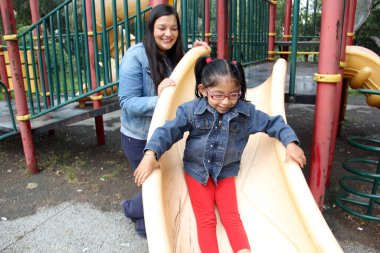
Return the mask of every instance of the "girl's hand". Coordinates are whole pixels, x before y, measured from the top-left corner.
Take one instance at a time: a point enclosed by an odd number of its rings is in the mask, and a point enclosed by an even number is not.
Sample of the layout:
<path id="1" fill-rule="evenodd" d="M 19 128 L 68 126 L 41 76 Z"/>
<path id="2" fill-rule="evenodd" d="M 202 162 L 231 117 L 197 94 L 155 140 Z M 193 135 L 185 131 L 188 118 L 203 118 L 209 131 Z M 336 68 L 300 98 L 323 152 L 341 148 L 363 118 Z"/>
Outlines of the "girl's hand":
<path id="1" fill-rule="evenodd" d="M 135 181 L 135 183 L 139 186 L 141 186 L 148 177 L 149 177 L 153 170 L 160 167 L 154 152 L 150 150 L 149 150 L 147 151 L 146 151 L 142 160 L 137 168 L 134 173 Z"/>
<path id="2" fill-rule="evenodd" d="M 169 78 L 164 78 L 166 79 L 162 80 L 158 87 L 158 92 L 157 90 L 158 96 L 160 96 L 164 88 L 165 89 L 167 87 L 171 86 L 175 86 L 176 85 L 174 81 L 175 80 L 173 80 Z"/>
<path id="3" fill-rule="evenodd" d="M 209 46 L 206 42 L 198 40 L 195 40 L 194 44 L 193 42 L 193 47 L 204 46 L 205 48 L 209 48 Z"/>
<path id="4" fill-rule="evenodd" d="M 292 160 L 296 162 L 303 169 L 306 164 L 306 158 L 303 151 L 296 143 L 292 142 L 288 144 L 286 148 L 286 158 L 285 162 Z"/>

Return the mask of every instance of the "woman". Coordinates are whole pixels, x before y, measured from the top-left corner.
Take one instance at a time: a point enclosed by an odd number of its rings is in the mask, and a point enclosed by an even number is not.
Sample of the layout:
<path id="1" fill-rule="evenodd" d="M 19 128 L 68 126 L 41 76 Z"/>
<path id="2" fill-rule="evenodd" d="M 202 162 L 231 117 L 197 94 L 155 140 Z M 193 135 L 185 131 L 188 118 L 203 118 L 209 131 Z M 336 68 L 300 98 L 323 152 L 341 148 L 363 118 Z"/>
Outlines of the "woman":
<path id="1" fill-rule="evenodd" d="M 177 12 L 172 6 L 161 4 L 153 8 L 150 14 L 148 21 L 145 35 L 142 43 L 137 44 L 128 49 L 121 62 L 119 80 L 119 101 L 122 112 L 121 119 L 121 143 L 122 147 L 131 167 L 135 170 L 142 159 L 152 116 L 159 97 L 162 91 L 167 87 L 176 85 L 174 81 L 168 78 L 176 65 L 184 55 L 184 51 L 181 38 L 180 20 Z M 145 236 L 145 230 L 141 191 L 131 199 L 122 201 L 121 205 L 125 215 L 129 218 L 136 222 L 136 230 L 140 235 Z M 193 46 L 209 46 L 204 42 L 196 41 Z"/>

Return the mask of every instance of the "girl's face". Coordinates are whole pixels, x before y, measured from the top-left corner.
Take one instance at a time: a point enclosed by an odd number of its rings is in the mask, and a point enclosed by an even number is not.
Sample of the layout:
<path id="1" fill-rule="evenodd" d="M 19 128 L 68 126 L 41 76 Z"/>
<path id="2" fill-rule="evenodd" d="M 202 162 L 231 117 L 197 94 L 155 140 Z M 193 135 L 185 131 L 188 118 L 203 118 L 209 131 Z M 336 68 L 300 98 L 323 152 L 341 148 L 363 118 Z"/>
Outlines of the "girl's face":
<path id="1" fill-rule="evenodd" d="M 157 46 L 160 52 L 165 54 L 165 52 L 171 49 L 176 42 L 178 37 L 178 26 L 177 21 L 175 15 L 165 15 L 167 16 L 162 16 L 155 21 L 153 35 Z"/>
<path id="2" fill-rule="evenodd" d="M 221 78 L 219 82 L 216 86 L 207 88 L 202 84 L 198 84 L 198 91 L 205 97 L 207 97 L 209 105 L 217 111 L 218 113 L 223 114 L 235 106 L 237 102 L 240 97 L 240 87 L 235 82 L 228 78 L 223 79 Z"/>

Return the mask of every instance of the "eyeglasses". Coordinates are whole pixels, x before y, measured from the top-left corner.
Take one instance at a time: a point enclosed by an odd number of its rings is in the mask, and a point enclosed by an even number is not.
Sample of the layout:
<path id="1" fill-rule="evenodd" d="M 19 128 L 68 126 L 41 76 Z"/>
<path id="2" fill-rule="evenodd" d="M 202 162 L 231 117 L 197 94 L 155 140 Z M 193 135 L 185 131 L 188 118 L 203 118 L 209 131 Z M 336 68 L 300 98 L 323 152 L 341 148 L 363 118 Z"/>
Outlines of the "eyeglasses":
<path id="1" fill-rule="evenodd" d="M 212 99 L 217 100 L 224 100 L 226 97 L 230 100 L 236 100 L 240 98 L 242 94 L 241 91 L 237 92 L 234 92 L 227 95 L 221 94 L 217 94 L 210 92 L 210 91 L 207 87 L 206 90 L 210 95 Z"/>

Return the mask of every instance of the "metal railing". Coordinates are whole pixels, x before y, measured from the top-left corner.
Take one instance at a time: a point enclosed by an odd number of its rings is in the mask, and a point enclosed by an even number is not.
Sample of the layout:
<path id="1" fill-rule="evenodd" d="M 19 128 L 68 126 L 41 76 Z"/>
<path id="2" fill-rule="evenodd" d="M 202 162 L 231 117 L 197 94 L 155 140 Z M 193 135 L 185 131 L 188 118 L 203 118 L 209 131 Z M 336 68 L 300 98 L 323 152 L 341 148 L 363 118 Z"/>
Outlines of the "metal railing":
<path id="1" fill-rule="evenodd" d="M 138 15 L 134 14 L 120 21 L 117 16 L 116 1 L 112 0 L 112 13 L 106 12 L 104 0 L 97 1 L 91 0 L 91 10 L 85 9 L 85 0 L 71 0 L 64 2 L 43 18 L 33 25 L 26 31 L 18 35 L 19 43 L 25 58 L 25 66 L 32 66 L 25 69 L 26 86 L 28 102 L 28 108 L 31 114 L 30 119 L 35 118 L 76 101 L 85 100 L 94 93 L 101 92 L 104 99 L 117 95 L 116 90 L 118 83 L 118 69 L 119 59 L 133 42 L 140 42 L 145 28 L 142 22 L 150 8 L 140 10 Z M 90 75 L 88 37 L 94 35 L 95 62 L 99 63 L 95 66 L 96 74 L 96 88 L 91 84 Z M 92 12 L 93 34 L 88 34 L 86 15 L 88 11 Z M 136 35 L 134 41 L 127 35 L 133 31 Z M 112 25 L 106 26 L 106 19 L 112 19 Z M 31 83 L 31 77 L 37 77 L 39 81 Z M 123 11 L 128 14 L 128 8 L 125 4 Z M 120 48 L 120 44 L 127 45 Z M 29 51 L 30 57 L 26 57 Z"/>
<path id="2" fill-rule="evenodd" d="M 228 43 L 228 60 L 236 60 L 242 63 L 243 65 L 256 64 L 267 60 L 268 42 L 268 26 L 269 4 L 267 0 L 238 0 L 234 1 L 228 1 L 228 20 L 221 22 L 228 22 L 229 26 Z M 216 57 L 217 31 L 218 14 L 217 11 L 217 0 L 202 1 L 198 0 L 190 1 L 185 1 L 181 0 L 181 10 L 182 28 L 185 47 L 197 39 L 205 40 L 207 37 L 212 50 L 212 56 Z M 205 20 L 206 14 L 206 9 L 210 10 L 210 20 Z M 206 31 L 206 22 L 209 22 L 209 30 Z"/>
<path id="3" fill-rule="evenodd" d="M 277 55 L 292 54 L 291 50 L 287 51 L 292 42 L 292 38 L 296 37 L 297 47 L 297 52 L 291 57 L 295 57 L 299 62 L 310 62 L 317 63 L 318 61 L 320 28 L 322 1 L 320 0 L 307 0 L 303 1 L 297 0 L 293 1 L 292 10 L 293 16 L 291 28 L 291 36 L 283 34 L 284 28 L 284 16 L 286 15 L 284 6 L 285 0 L 278 1 L 278 5 L 281 8 L 277 8 L 278 13 L 276 23 L 277 46 L 278 46 L 280 50 L 276 52 Z M 285 13 L 279 12 L 281 9 Z M 289 40 L 288 44 L 285 43 Z"/>
<path id="4" fill-rule="evenodd" d="M 0 93 L 3 93 L 5 98 L 4 100 L 7 106 L 9 114 L 9 120 L 11 124 L 12 128 L 12 131 L 7 131 L 7 133 L 1 134 L 0 135 L 0 140 L 2 140 L 17 134 L 18 132 L 15 119 L 12 108 L 11 100 L 10 95 L 6 86 L 1 80 L 0 83 Z M 1 129 L 0 132 L 2 132 Z"/>
<path id="5" fill-rule="evenodd" d="M 145 21 L 152 7 L 143 5 L 141 0 L 136 0 L 135 13 L 129 13 L 128 0 L 91 0 L 91 10 L 86 9 L 86 0 L 67 0 L 26 30 L 18 35 L 20 54 L 24 59 L 23 66 L 25 82 L 25 89 L 29 113 L 29 119 L 33 119 L 77 101 L 84 101 L 91 100 L 93 94 L 100 92 L 103 100 L 117 95 L 119 68 L 119 63 L 127 48 L 136 43 L 141 42 L 145 29 Z M 229 60 L 237 60 L 245 64 L 251 64 L 266 60 L 268 33 L 268 0 L 238 0 L 229 2 L 228 10 L 230 29 L 228 37 Z M 216 53 L 217 28 L 218 16 L 216 12 L 217 0 L 201 1 L 173 1 L 174 5 L 181 4 L 181 21 L 185 46 L 190 45 L 197 39 L 210 38 L 210 44 L 214 49 L 212 53 Z M 89 43 L 89 36 L 93 36 L 94 41 L 96 84 L 91 84 L 89 57 L 90 52 Z M 210 33 L 205 32 L 205 4 L 209 2 L 210 18 Z M 92 15 L 92 33 L 87 26 L 87 15 L 90 11 Z"/>

